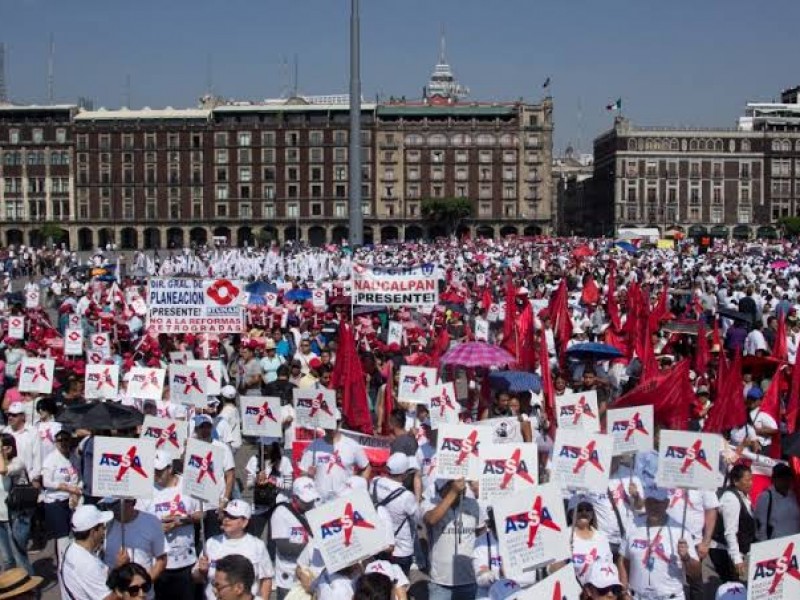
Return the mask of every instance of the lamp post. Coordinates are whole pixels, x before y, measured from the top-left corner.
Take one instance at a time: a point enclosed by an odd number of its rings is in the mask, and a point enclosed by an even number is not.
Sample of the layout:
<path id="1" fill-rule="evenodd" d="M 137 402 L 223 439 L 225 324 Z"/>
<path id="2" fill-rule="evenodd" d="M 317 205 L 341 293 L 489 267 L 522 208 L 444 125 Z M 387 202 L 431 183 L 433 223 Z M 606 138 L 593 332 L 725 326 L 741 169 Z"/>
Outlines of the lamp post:
<path id="1" fill-rule="evenodd" d="M 351 246 L 356 247 L 363 245 L 363 220 L 361 190 L 361 94 L 360 71 L 360 33 L 359 0 L 351 0 L 350 31 L 350 85 L 349 100 L 350 122 L 349 157 L 349 241 Z"/>

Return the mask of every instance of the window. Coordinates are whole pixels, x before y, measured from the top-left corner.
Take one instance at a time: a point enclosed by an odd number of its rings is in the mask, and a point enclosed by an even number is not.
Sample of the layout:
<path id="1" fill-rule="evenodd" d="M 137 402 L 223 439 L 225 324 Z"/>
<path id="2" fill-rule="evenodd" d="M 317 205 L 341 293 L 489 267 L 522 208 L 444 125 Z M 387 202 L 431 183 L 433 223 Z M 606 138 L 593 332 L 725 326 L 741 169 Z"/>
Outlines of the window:
<path id="1" fill-rule="evenodd" d="M 56 128 L 56 143 L 62 144 L 66 143 L 67 133 L 66 134 L 66 129 L 62 128 L 58 128 L 57 130 Z"/>
<path id="2" fill-rule="evenodd" d="M 647 178 L 657 178 L 658 165 L 656 161 L 648 160 L 645 165 L 645 173 Z"/>
<path id="3" fill-rule="evenodd" d="M 479 198 L 486 199 L 492 199 L 492 185 L 479 185 Z"/>
<path id="4" fill-rule="evenodd" d="M 299 205 L 294 202 L 287 204 L 287 216 L 293 218 L 299 217 Z"/>
<path id="5" fill-rule="evenodd" d="M 440 150 L 435 150 L 430 152 L 430 159 L 432 163 L 440 163 L 444 162 L 444 151 Z"/>
<path id="6" fill-rule="evenodd" d="M 416 199 L 420 198 L 420 189 L 419 185 L 409 185 L 406 190 L 406 197 L 410 199 Z"/>
<path id="7" fill-rule="evenodd" d="M 294 163 L 299 162 L 299 150 L 296 148 L 287 148 L 285 151 L 285 159 L 287 163 Z"/>
<path id="8" fill-rule="evenodd" d="M 444 189 L 442 185 L 433 185 L 431 188 L 431 193 L 432 197 L 437 198 L 439 198 L 443 197 L 444 193 Z"/>
<path id="9" fill-rule="evenodd" d="M 347 166 L 334 166 L 334 181 L 343 181 L 347 180 Z"/>
<path id="10" fill-rule="evenodd" d="M 689 175 L 692 178 L 698 178 L 701 176 L 700 163 L 696 161 L 692 161 L 690 164 Z"/>
<path id="11" fill-rule="evenodd" d="M 677 204 L 678 198 L 678 190 L 676 185 L 673 184 L 668 186 L 667 191 L 667 204 Z"/>
<path id="12" fill-rule="evenodd" d="M 740 179 L 749 179 L 751 175 L 750 174 L 750 162 L 741 162 L 739 166 L 740 166 Z"/>
<path id="13" fill-rule="evenodd" d="M 712 206 L 710 210 L 710 219 L 712 223 L 723 223 L 723 206 Z"/>
<path id="14" fill-rule="evenodd" d="M 247 164 L 251 163 L 252 151 L 248 148 L 238 149 L 237 155 L 237 159 L 239 164 Z"/>
<path id="15" fill-rule="evenodd" d="M 773 159 L 771 162 L 771 173 L 772 177 L 791 177 L 791 159 Z"/>
<path id="16" fill-rule="evenodd" d="M 712 188 L 712 204 L 722 204 L 722 186 L 715 183 Z"/>
<path id="17" fill-rule="evenodd" d="M 323 148 L 311 148 L 309 152 L 309 161 L 313 163 L 319 163 L 323 162 L 324 158 Z"/>
<path id="18" fill-rule="evenodd" d="M 313 184 L 310 186 L 311 196 L 313 198 L 322 198 L 323 194 L 323 186 L 320 184 Z"/>
<path id="19" fill-rule="evenodd" d="M 431 167 L 431 179 L 434 181 L 444 181 L 444 167 L 439 166 Z"/>
<path id="20" fill-rule="evenodd" d="M 740 183 L 739 194 L 739 202 L 749 203 L 751 200 L 751 191 L 749 183 Z"/>
<path id="21" fill-rule="evenodd" d="M 700 184 L 695 182 L 690 183 L 689 198 L 689 202 L 692 204 L 699 204 L 701 200 Z"/>
<path id="22" fill-rule="evenodd" d="M 251 132 L 247 131 L 243 132 L 238 132 L 238 145 L 241 147 L 247 147 L 251 146 L 252 137 Z"/>
<path id="23" fill-rule="evenodd" d="M 152 133 L 147 133 L 149 134 L 145 134 L 145 148 L 148 150 L 156 150 L 157 146 L 156 139 L 156 134 Z"/>
<path id="24" fill-rule="evenodd" d="M 192 203 L 192 218 L 198 219 L 203 217 L 202 202 L 201 198 L 193 198 Z"/>
<path id="25" fill-rule="evenodd" d="M 228 182 L 228 167 L 218 167 L 215 169 L 216 177 L 216 181 L 221 182 Z"/>
<path id="26" fill-rule="evenodd" d="M 179 134 L 167 134 L 167 148 L 174 149 L 179 148 L 180 144 L 179 139 Z"/>
<path id="27" fill-rule="evenodd" d="M 323 143 L 323 131 L 310 131 L 309 134 L 309 144 L 312 146 L 321 146 Z"/>
<path id="28" fill-rule="evenodd" d="M 334 217 L 347 217 L 347 208 L 345 203 L 335 203 L 334 208 Z"/>
<path id="29" fill-rule="evenodd" d="M 455 179 L 458 181 L 466 181 L 468 178 L 468 169 L 465 167 L 456 167 L 455 172 Z"/>
<path id="30" fill-rule="evenodd" d="M 241 184 L 239 187 L 239 199 L 251 199 L 251 195 L 252 189 L 249 184 Z"/>
<path id="31" fill-rule="evenodd" d="M 481 217 L 490 217 L 492 213 L 492 208 L 491 203 L 487 202 L 481 202 L 479 205 L 479 213 Z"/>
<path id="32" fill-rule="evenodd" d="M 244 203 L 239 203 L 238 207 L 239 211 L 239 217 L 244 218 L 252 218 L 252 207 L 250 203 L 246 203 L 242 202 Z"/>
<path id="33" fill-rule="evenodd" d="M 344 130 L 338 130 L 334 132 L 333 138 L 334 140 L 334 145 L 341 146 L 346 146 L 348 143 L 348 131 Z"/>
<path id="34" fill-rule="evenodd" d="M 638 187 L 635 182 L 629 182 L 626 188 L 626 194 L 625 198 L 627 202 L 631 203 L 637 201 Z"/>
<path id="35" fill-rule="evenodd" d="M 227 204 L 223 203 L 218 203 L 215 207 L 216 216 L 223 218 L 227 217 L 228 213 L 228 208 Z"/>
<path id="36" fill-rule="evenodd" d="M 262 217 L 267 218 L 275 218 L 275 205 L 271 203 L 264 203 L 262 210 Z"/>
<path id="37" fill-rule="evenodd" d="M 287 146 L 297 146 L 299 143 L 299 133 L 296 131 L 287 131 L 284 135 L 284 141 Z"/>
<path id="38" fill-rule="evenodd" d="M 483 150 L 479 151 L 479 162 L 482 163 L 491 163 L 492 161 L 492 151 L 490 150 Z"/>
<path id="39" fill-rule="evenodd" d="M 410 150 L 406 152 L 406 162 L 419 162 L 421 158 L 421 154 L 419 150 Z"/>
<path id="40" fill-rule="evenodd" d="M 228 151 L 225 149 L 217 149 L 215 153 L 215 162 L 218 164 L 228 164 Z"/>
<path id="41" fill-rule="evenodd" d="M 44 143 L 43 142 L 43 130 L 39 128 L 36 128 L 32 130 L 32 142 L 38 144 Z"/>
<path id="42" fill-rule="evenodd" d="M 215 188 L 215 198 L 218 200 L 228 200 L 228 186 L 224 184 L 217 184 Z"/>
<path id="43" fill-rule="evenodd" d="M 100 150 L 106 150 L 104 151 L 110 150 L 111 146 L 110 135 L 106 134 L 101 134 L 99 137 L 99 146 Z"/>
<path id="44" fill-rule="evenodd" d="M 169 198 L 169 219 L 181 219 L 181 205 L 179 200 L 174 198 Z"/>
<path id="45" fill-rule="evenodd" d="M 516 206 L 513 204 L 504 204 L 503 208 L 505 217 L 515 217 L 516 215 Z"/>
<path id="46" fill-rule="evenodd" d="M 262 190 L 263 198 L 271 200 L 275 199 L 275 189 L 274 185 L 264 185 Z"/>
<path id="47" fill-rule="evenodd" d="M 457 185 L 456 188 L 456 196 L 460 198 L 464 198 L 468 197 L 468 186 L 466 185 Z"/>
<path id="48" fill-rule="evenodd" d="M 311 167 L 310 172 L 310 177 L 311 181 L 322 181 L 323 177 L 323 171 L 322 167 Z"/>
<path id="49" fill-rule="evenodd" d="M 191 135 L 191 145 L 192 149 L 198 149 L 202 148 L 202 134 L 198 133 L 196 133 Z"/>
<path id="50" fill-rule="evenodd" d="M 9 143 L 12 144 L 19 144 L 20 142 L 20 133 L 18 129 L 11 129 L 9 132 Z"/>
<path id="51" fill-rule="evenodd" d="M 515 199 L 517 194 L 515 186 L 503 186 L 503 198 L 508 199 Z"/>
<path id="52" fill-rule="evenodd" d="M 466 150 L 455 150 L 455 163 L 465 163 L 469 161 L 469 152 Z"/>
<path id="53" fill-rule="evenodd" d="M 371 210 L 371 204 L 368 202 L 362 202 L 362 215 L 366 216 L 370 216 L 372 211 Z"/>
<path id="54" fill-rule="evenodd" d="M 737 214 L 739 224 L 747 224 L 751 222 L 752 212 L 751 206 L 748 204 L 739 204 Z M 787 214 L 781 216 L 788 216 L 788 205 L 787 208 Z"/>
<path id="55" fill-rule="evenodd" d="M 286 179 L 289 181 L 299 181 L 299 168 L 295 167 L 287 167 L 286 172 Z"/>
<path id="56" fill-rule="evenodd" d="M 712 162 L 712 178 L 719 179 L 723 178 L 723 168 L 721 162 Z"/>
<path id="57" fill-rule="evenodd" d="M 312 203 L 311 206 L 311 215 L 314 216 L 322 216 L 322 204 L 318 203 Z"/>
<path id="58" fill-rule="evenodd" d="M 334 162 L 347 162 L 347 148 L 334 148 L 333 153 L 333 158 Z"/>
<path id="59" fill-rule="evenodd" d="M 410 181 L 415 181 L 420 179 L 420 170 L 419 166 L 409 166 L 407 170 L 407 176 Z"/>
<path id="60" fill-rule="evenodd" d="M 504 166 L 503 171 L 502 177 L 504 181 L 516 181 L 516 170 L 514 167 Z"/>
<path id="61" fill-rule="evenodd" d="M 336 184 L 334 187 L 334 194 L 336 198 L 347 198 L 347 186 L 344 184 Z"/>
<path id="62" fill-rule="evenodd" d="M 228 143 L 228 132 L 215 132 L 214 137 L 214 146 L 226 146 Z"/>
<path id="63" fill-rule="evenodd" d="M 250 182 L 252 179 L 252 169 L 249 167 L 239 167 L 238 178 L 240 182 Z"/>
<path id="64" fill-rule="evenodd" d="M 296 184 L 291 184 L 287 185 L 287 196 L 290 198 L 298 198 L 299 196 L 299 186 Z"/>
<path id="65" fill-rule="evenodd" d="M 264 181 L 273 182 L 276 178 L 276 172 L 275 167 L 264 167 L 263 173 L 263 177 Z"/>

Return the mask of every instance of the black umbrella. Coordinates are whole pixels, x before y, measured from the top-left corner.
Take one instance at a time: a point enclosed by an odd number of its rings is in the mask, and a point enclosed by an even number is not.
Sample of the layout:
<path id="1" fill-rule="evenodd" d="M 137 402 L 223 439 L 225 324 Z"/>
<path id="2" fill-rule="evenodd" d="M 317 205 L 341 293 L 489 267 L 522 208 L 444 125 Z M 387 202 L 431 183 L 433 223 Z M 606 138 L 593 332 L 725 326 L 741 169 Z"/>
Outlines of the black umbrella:
<path id="1" fill-rule="evenodd" d="M 73 429 L 102 430 L 116 430 L 133 428 L 143 423 L 144 417 L 142 413 L 135 409 L 111 402 L 96 402 L 70 406 L 63 409 L 57 416 L 56 420 Z"/>
<path id="2" fill-rule="evenodd" d="M 731 309 L 725 308 L 719 308 L 718 311 L 719 316 L 730 318 L 730 319 L 742 321 L 748 324 L 752 324 L 753 318 L 750 313 L 745 313 Z"/>

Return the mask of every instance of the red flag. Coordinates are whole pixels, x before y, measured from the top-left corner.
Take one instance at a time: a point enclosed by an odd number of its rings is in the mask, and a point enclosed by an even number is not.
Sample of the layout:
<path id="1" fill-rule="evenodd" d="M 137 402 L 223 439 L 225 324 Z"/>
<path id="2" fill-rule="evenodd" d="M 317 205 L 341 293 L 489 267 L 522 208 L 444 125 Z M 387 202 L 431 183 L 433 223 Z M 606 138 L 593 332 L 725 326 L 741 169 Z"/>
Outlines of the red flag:
<path id="1" fill-rule="evenodd" d="M 787 338 L 785 316 L 782 315 L 778 317 L 778 325 L 775 338 L 775 342 L 772 351 L 772 355 L 779 360 L 786 361 L 788 360 L 788 342 Z"/>
<path id="2" fill-rule="evenodd" d="M 779 369 L 774 375 L 760 406 L 760 411 L 769 415 L 774 419 L 776 423 L 780 423 L 780 402 L 779 398 L 780 378 L 781 374 Z M 780 432 L 776 432 L 772 437 L 769 454 L 770 458 L 780 459 L 781 455 L 781 437 Z"/>
<path id="3" fill-rule="evenodd" d="M 707 367 L 710 360 L 710 356 L 705 326 L 701 320 L 698 327 L 698 333 L 697 342 L 694 359 L 694 369 L 698 377 L 699 377 L 706 373 Z"/>
<path id="4" fill-rule="evenodd" d="M 720 433 L 735 428 L 743 426 L 747 420 L 746 406 L 744 402 L 743 383 L 741 372 L 741 353 L 737 352 L 732 363 L 728 365 L 720 352 L 720 366 L 717 378 L 717 393 L 713 404 L 706 418 L 703 428 L 703 432 L 714 433 Z"/>
<path id="5" fill-rule="evenodd" d="M 331 388 L 342 391 L 342 410 L 345 421 L 353 430 L 370 435 L 373 433 L 372 421 L 370 413 L 366 390 L 364 373 L 357 353 L 351 328 L 348 323 L 341 323 L 339 330 L 337 359 L 331 377 Z"/>
<path id="6" fill-rule="evenodd" d="M 572 335 L 572 323 L 568 306 L 568 293 L 566 279 L 562 279 L 548 306 L 547 311 L 551 321 L 554 334 L 558 344 L 558 350 L 559 360 L 566 360 L 566 345 Z"/>
<path id="7" fill-rule="evenodd" d="M 607 311 L 609 315 L 611 327 L 615 334 L 619 333 L 621 329 L 621 323 L 618 304 L 616 300 L 616 276 L 615 263 L 612 261 L 609 268 L 607 302 Z"/>
<path id="8" fill-rule="evenodd" d="M 650 334 L 655 333 L 658 329 L 661 321 L 668 313 L 668 287 L 666 281 L 664 281 L 662 291 L 656 304 L 649 316 L 648 323 L 648 330 Z"/>
<path id="9" fill-rule="evenodd" d="M 683 360 L 668 371 L 662 373 L 639 385 L 613 403 L 612 408 L 618 408 L 647 405 L 654 405 L 654 421 L 666 429 L 681 430 L 687 430 L 690 417 L 690 406 L 697 400 L 688 377 L 689 367 L 688 360 Z"/>
<path id="10" fill-rule="evenodd" d="M 550 436 L 554 439 L 556 423 L 555 404 L 555 393 L 551 373 L 545 330 L 540 331 L 538 347 L 539 351 L 539 364 L 541 369 L 542 391 L 544 402 L 545 414 L 550 425 L 549 430 Z"/>
<path id="11" fill-rule="evenodd" d="M 722 353 L 722 345 L 720 333 L 719 328 L 719 320 L 716 318 L 714 318 L 712 336 L 712 352 L 715 347 L 721 356 Z"/>
<path id="12" fill-rule="evenodd" d="M 796 362 L 792 367 L 790 390 L 789 397 L 787 403 L 786 414 L 787 430 L 789 434 L 794 433 L 797 429 L 798 416 L 800 413 L 800 363 Z M 795 471 L 799 476 L 800 471 Z"/>
<path id="13" fill-rule="evenodd" d="M 501 346 L 512 355 L 517 356 L 517 343 L 514 325 L 517 317 L 516 296 L 516 288 L 510 275 L 507 279 L 505 289 L 505 319 L 503 325 L 503 338 Z"/>
<path id="14" fill-rule="evenodd" d="M 382 422 L 377 424 L 381 435 L 388 435 L 392 432 L 389 423 L 389 417 L 394 409 L 394 392 L 393 363 L 391 360 L 387 360 L 382 371 L 385 382 L 383 404 L 383 415 Z"/>
<path id="15" fill-rule="evenodd" d="M 534 346 L 534 318 L 531 304 L 528 302 L 520 314 L 515 325 L 515 335 L 517 342 L 517 369 L 525 371 L 534 371 L 536 364 L 536 350 Z"/>
<path id="16" fill-rule="evenodd" d="M 437 369 L 440 365 L 440 359 L 448 349 L 450 344 L 450 336 L 446 328 L 443 328 L 436 337 L 430 357 L 429 365 Z"/>
<path id="17" fill-rule="evenodd" d="M 581 295 L 582 304 L 594 306 L 599 302 L 600 292 L 591 274 L 588 274 L 585 278 Z"/>
<path id="18" fill-rule="evenodd" d="M 484 310 L 488 311 L 491 306 L 493 302 L 492 295 L 487 285 L 483 290 L 482 294 L 481 305 Z"/>

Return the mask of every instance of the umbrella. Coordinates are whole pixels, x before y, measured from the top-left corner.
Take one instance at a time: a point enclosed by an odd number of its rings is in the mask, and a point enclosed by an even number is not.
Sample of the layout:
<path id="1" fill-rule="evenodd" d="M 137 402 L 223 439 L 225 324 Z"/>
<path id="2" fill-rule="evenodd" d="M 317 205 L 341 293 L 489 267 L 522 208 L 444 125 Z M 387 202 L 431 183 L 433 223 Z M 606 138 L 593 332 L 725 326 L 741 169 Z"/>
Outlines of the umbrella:
<path id="1" fill-rule="evenodd" d="M 244 288 L 246 292 L 257 295 L 262 296 L 269 292 L 276 293 L 278 292 L 277 286 L 264 281 L 255 281 L 248 284 Z"/>
<path id="2" fill-rule="evenodd" d="M 266 300 L 264 296 L 256 293 L 250 292 L 248 296 L 247 303 L 249 305 L 261 306 L 266 304 Z"/>
<path id="3" fill-rule="evenodd" d="M 752 324 L 753 318 L 750 313 L 745 313 L 737 311 L 733 309 L 725 308 L 719 308 L 717 312 L 719 316 L 726 317 L 735 320 L 743 321 L 748 324 Z"/>
<path id="4" fill-rule="evenodd" d="M 55 419 L 68 427 L 94 430 L 115 430 L 132 428 L 142 424 L 145 417 L 138 410 L 111 402 L 95 402 L 69 406 L 63 409 Z"/>
<path id="5" fill-rule="evenodd" d="M 637 252 L 637 248 L 629 242 L 623 241 L 617 241 L 614 245 L 619 248 L 631 254 L 635 254 Z"/>
<path id="6" fill-rule="evenodd" d="M 539 394 L 542 388 L 540 375 L 523 371 L 494 371 L 489 376 L 491 386 L 511 392 L 522 392 L 531 391 Z"/>
<path id="7" fill-rule="evenodd" d="M 789 262 L 785 260 L 777 260 L 773 262 L 769 264 L 769 266 L 774 269 L 782 269 L 786 268 L 790 266 Z"/>
<path id="8" fill-rule="evenodd" d="M 312 291 L 305 289 L 294 289 L 287 292 L 284 296 L 286 300 L 294 302 L 304 302 L 312 297 Z"/>
<path id="9" fill-rule="evenodd" d="M 515 362 L 516 358 L 498 346 L 494 346 L 483 342 L 468 342 L 457 345 L 451 349 L 441 357 L 441 362 L 445 364 L 449 364 L 467 367 L 479 367 L 502 366 Z"/>
<path id="10" fill-rule="evenodd" d="M 602 343 L 589 342 L 574 345 L 567 349 L 567 355 L 572 358 L 590 360 L 604 360 L 621 357 L 623 356 L 622 352 L 617 348 L 611 345 Z"/>

